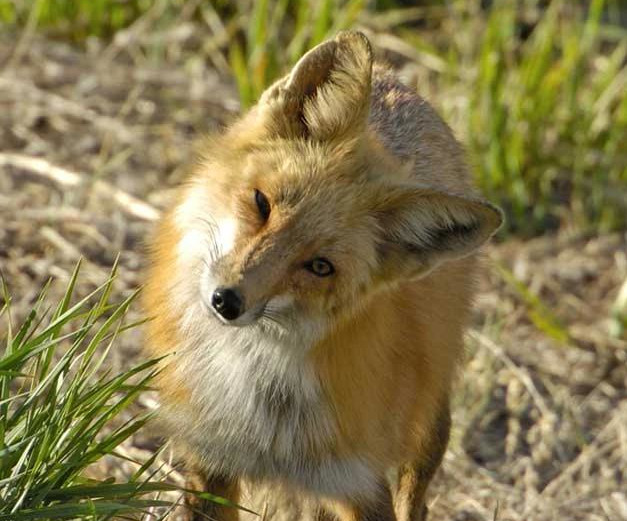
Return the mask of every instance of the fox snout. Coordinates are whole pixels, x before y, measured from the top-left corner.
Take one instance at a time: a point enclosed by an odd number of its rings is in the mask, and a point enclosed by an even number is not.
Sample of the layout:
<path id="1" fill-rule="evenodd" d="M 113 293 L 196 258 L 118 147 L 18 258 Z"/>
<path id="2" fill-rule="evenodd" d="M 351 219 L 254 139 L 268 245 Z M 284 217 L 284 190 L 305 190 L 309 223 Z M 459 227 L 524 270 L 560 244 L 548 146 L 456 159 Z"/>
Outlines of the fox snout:
<path id="1" fill-rule="evenodd" d="M 275 308 L 274 303 L 277 296 L 289 292 L 286 284 L 293 258 L 283 252 L 290 250 L 283 233 L 275 231 L 258 236 L 248 234 L 242 231 L 229 250 L 221 250 L 220 254 L 205 261 L 205 269 L 200 281 L 200 291 L 206 308 L 223 324 L 233 326 L 246 326 L 257 321 Z M 283 305 L 281 312 L 287 311 Z"/>
<path id="2" fill-rule="evenodd" d="M 219 286 L 205 299 L 206 305 L 219 321 L 228 326 L 243 327 L 254 323 L 263 317 L 275 317 L 279 314 L 283 315 L 293 303 L 293 298 L 286 295 L 255 300 L 253 295 L 248 295 L 254 298 L 247 299 L 243 288 L 236 286 Z"/>
<path id="3" fill-rule="evenodd" d="M 228 254 L 208 265 L 200 284 L 200 290 L 205 306 L 221 323 L 231 326 L 245 326 L 257 321 L 263 314 L 268 302 L 274 295 L 276 291 L 275 277 L 271 272 L 271 265 L 267 262 L 252 266 L 245 263 L 238 262 L 235 254 Z"/>
<path id="4" fill-rule="evenodd" d="M 213 289 L 208 289 L 205 294 L 205 305 L 215 316 L 221 323 L 231 326 L 245 326 L 254 322 L 262 316 L 267 302 L 263 301 L 255 302 L 245 297 L 245 291 L 239 286 L 219 285 Z"/>
<path id="5" fill-rule="evenodd" d="M 244 299 L 240 291 L 236 288 L 222 287 L 218 287 L 213 293 L 211 297 L 211 307 L 219 316 L 228 321 L 234 320 L 241 316 L 245 310 Z"/>

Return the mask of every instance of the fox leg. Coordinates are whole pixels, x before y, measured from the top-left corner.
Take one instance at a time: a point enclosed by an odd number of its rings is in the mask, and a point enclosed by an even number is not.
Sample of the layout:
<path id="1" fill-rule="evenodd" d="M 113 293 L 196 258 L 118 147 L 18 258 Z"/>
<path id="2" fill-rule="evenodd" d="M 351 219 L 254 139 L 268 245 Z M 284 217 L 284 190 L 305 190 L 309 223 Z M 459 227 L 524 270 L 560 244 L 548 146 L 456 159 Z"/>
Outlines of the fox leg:
<path id="1" fill-rule="evenodd" d="M 391 492 L 385 480 L 382 480 L 380 492 L 376 498 L 369 502 L 335 501 L 331 503 L 327 503 L 328 510 L 334 514 L 339 521 L 395 521 L 395 515 L 393 501 Z"/>
<path id="2" fill-rule="evenodd" d="M 238 521 L 238 510 L 234 507 L 223 506 L 209 500 L 201 499 L 190 493 L 185 493 L 184 503 L 186 511 L 183 517 L 184 521 Z M 238 483 L 218 476 L 206 476 L 203 472 L 189 472 L 186 479 L 186 488 L 190 490 L 205 492 L 227 499 L 235 503 L 238 501 L 239 489 Z"/>
<path id="3" fill-rule="evenodd" d="M 428 439 L 423 446 L 422 457 L 402 465 L 398 468 L 398 479 L 394 498 L 397 521 L 426 521 L 428 512 L 425 500 L 426 490 L 434 474 L 441 463 L 448 443 L 450 428 L 450 412 L 447 404 L 440 412 Z"/>

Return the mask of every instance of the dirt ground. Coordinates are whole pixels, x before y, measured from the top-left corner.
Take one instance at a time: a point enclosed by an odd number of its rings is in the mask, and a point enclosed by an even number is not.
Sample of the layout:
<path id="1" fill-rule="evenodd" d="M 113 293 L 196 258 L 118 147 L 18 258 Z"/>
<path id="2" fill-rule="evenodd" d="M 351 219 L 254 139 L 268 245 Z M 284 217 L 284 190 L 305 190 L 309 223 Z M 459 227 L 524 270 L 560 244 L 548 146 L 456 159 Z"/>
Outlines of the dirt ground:
<path id="1" fill-rule="evenodd" d="M 566 229 L 558 235 L 526 241 L 511 240 L 489 247 L 473 325 L 468 337 L 468 361 L 456 395 L 452 442 L 431 491 L 432 520 L 627 520 L 627 339 L 613 330 L 612 307 L 627 276 L 627 235 L 586 236 Z M 89 42 L 85 51 L 31 36 L 21 46 L 7 36 L 0 37 L 0 268 L 12 292 L 16 317 L 29 308 L 44 282 L 51 277 L 59 281 L 51 291 L 61 292 L 79 256 L 86 258 L 80 290 L 83 294 L 103 282 L 119 251 L 121 267 L 116 289 L 122 299 L 142 282 L 143 245 L 158 215 L 193 158 L 194 138 L 221 127 L 240 110 L 232 82 L 203 61 L 185 55 L 185 40 L 165 49 L 158 61 L 146 55 L 133 42 L 132 31 L 105 47 Z M 139 356 L 141 332 L 135 331 L 123 336 L 110 363 L 121 368 Z M 131 456 L 145 460 L 159 441 L 146 432 L 123 448 Z M 132 468 L 102 463 L 100 474 L 122 478 Z M 154 397 L 146 393 L 137 407 L 154 408 Z M 180 479 L 176 471 L 169 478 Z"/>

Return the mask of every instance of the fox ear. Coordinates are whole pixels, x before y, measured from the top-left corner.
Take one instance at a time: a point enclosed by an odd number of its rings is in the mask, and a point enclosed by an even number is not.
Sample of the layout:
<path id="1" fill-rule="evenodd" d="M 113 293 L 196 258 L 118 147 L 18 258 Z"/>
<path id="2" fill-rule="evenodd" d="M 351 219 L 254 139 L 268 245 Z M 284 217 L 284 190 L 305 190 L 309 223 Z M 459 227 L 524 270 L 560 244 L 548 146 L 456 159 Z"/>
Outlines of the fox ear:
<path id="1" fill-rule="evenodd" d="M 424 275 L 443 262 L 463 257 L 475 251 L 497 231 L 503 222 L 502 211 L 486 201 L 424 189 L 404 188 L 387 194 L 378 213 L 379 222 L 382 233 L 379 245 L 383 280 L 395 280 L 415 278 Z"/>
<path id="2" fill-rule="evenodd" d="M 262 95 L 259 103 L 260 109 L 269 116 L 269 121 L 274 130 L 283 135 L 301 135 L 317 140 L 324 140 L 345 135 L 348 131 L 359 131 L 365 126 L 370 104 L 370 89 L 373 59 L 369 41 L 362 33 L 353 31 L 340 32 L 334 39 L 320 44 L 306 53 L 296 64 L 288 76 L 277 82 Z"/>

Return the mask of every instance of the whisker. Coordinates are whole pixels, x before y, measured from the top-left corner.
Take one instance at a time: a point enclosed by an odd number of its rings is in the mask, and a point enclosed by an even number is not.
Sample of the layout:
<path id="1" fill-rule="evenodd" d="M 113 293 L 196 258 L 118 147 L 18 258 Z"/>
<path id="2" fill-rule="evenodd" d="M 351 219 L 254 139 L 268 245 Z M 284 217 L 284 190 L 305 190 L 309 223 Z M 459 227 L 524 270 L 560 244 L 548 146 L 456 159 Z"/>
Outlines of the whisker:
<path id="1" fill-rule="evenodd" d="M 211 260 L 215 262 L 219 258 L 221 253 L 219 244 L 216 233 L 218 229 L 218 225 L 212 217 L 208 216 L 209 217 L 197 217 L 198 222 L 199 221 L 204 225 L 205 225 L 208 233 L 207 240 L 209 253 L 210 251 Z"/>
<path id="2" fill-rule="evenodd" d="M 266 308 L 263 312 L 261 316 L 271 322 L 277 325 L 283 329 L 288 329 L 287 325 L 283 320 L 285 317 L 280 313 L 270 308 Z"/>
<path id="3" fill-rule="evenodd" d="M 211 216 L 203 217 L 199 216 L 195 218 L 201 222 L 201 223 L 205 224 L 209 227 L 213 228 L 217 228 L 218 226 L 216 222 Z"/>

